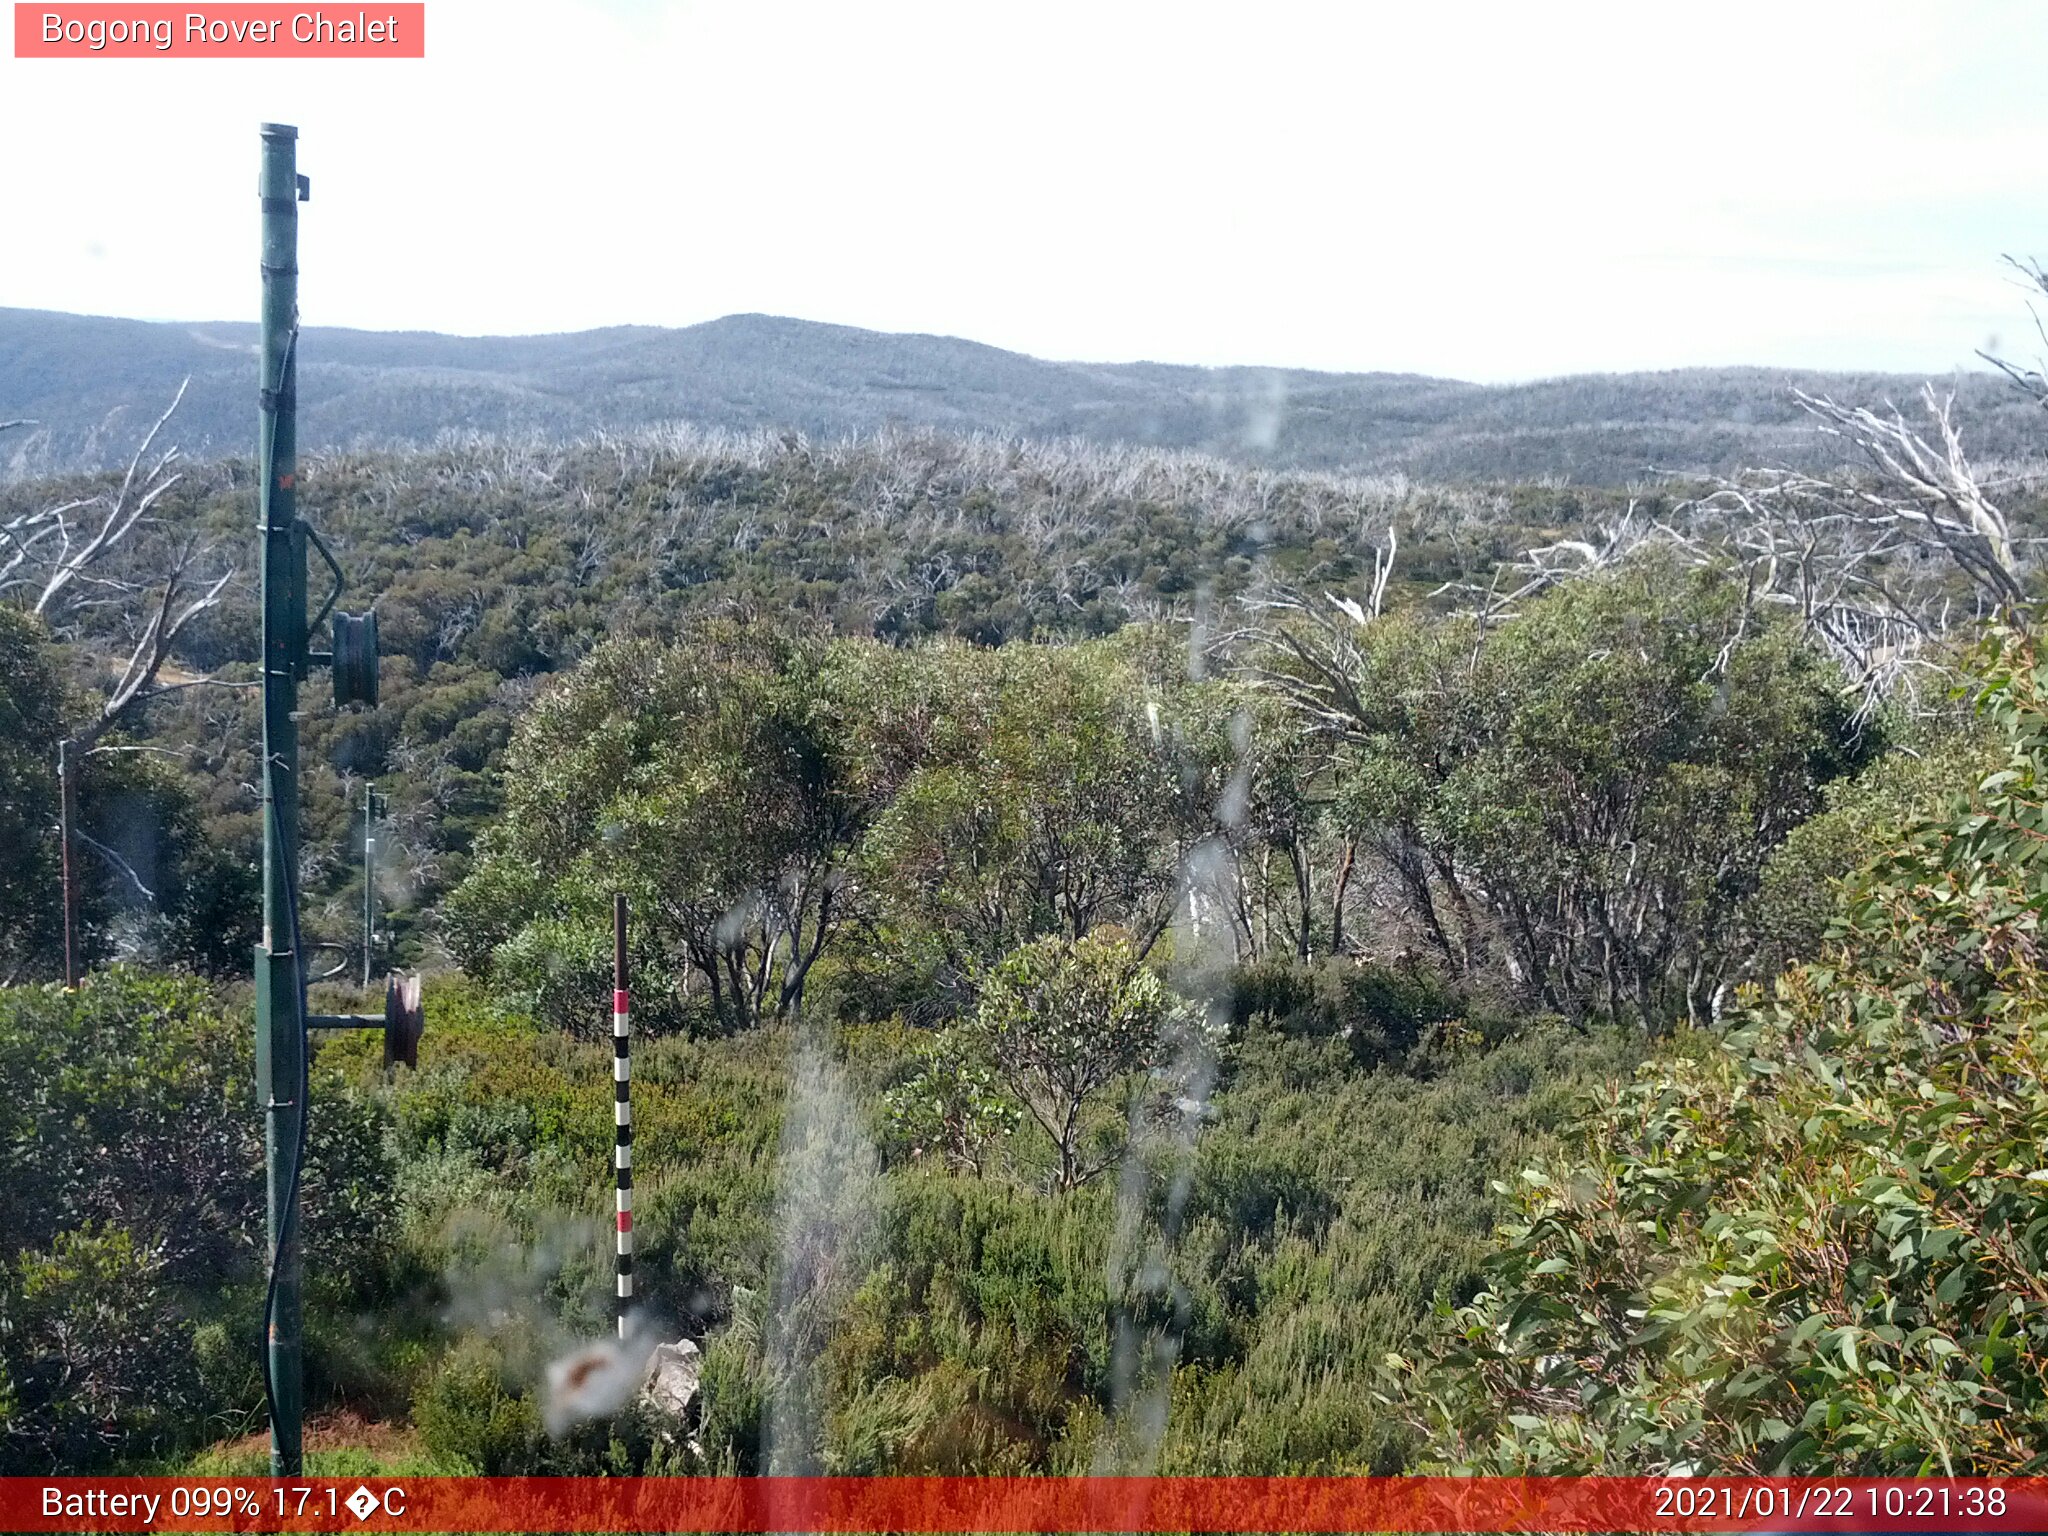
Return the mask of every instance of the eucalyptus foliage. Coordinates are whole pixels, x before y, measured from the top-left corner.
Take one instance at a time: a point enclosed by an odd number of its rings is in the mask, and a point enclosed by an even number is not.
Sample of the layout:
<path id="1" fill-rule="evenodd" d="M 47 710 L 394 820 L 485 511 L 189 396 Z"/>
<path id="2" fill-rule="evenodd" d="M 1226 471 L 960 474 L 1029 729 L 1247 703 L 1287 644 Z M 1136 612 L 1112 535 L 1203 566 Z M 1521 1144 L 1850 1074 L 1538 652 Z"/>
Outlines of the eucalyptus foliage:
<path id="1" fill-rule="evenodd" d="M 1656 1062 L 1589 1121 L 1569 1157 L 1523 1172 L 1505 1245 L 1482 1295 L 1455 1315 L 1448 1350 L 1423 1369 L 1395 1361 L 1411 1411 L 1430 1426 L 1436 1457 L 1460 1470 L 1545 1473 L 1634 1471 L 2005 1474 L 2048 1470 L 2048 1088 L 2042 1084 L 2048 964 L 2040 927 L 2048 895 L 2048 676 L 2033 642 L 2006 633 L 1984 654 L 1979 708 L 2005 741 L 2008 761 L 1941 815 L 1923 818 L 1844 890 L 1825 957 L 1785 975 L 1724 1037 Z"/>
<path id="2" fill-rule="evenodd" d="M 0 1241 L 0 1472 L 72 1470 L 185 1446 L 248 1421 L 262 1401 L 255 1368 L 264 1275 L 263 1117 L 254 1099 L 249 1017 L 191 978 L 152 977 L 119 966 L 92 976 L 81 988 L 0 988 Z M 334 1366 L 328 1340 L 333 1313 L 377 1294 L 389 1279 L 395 1197 L 382 1108 L 331 1071 L 316 1066 L 313 1090 L 321 1108 L 309 1137 L 301 1192 L 315 1388 Z"/>
<path id="3" fill-rule="evenodd" d="M 696 996 L 726 1028 L 795 1010 L 812 968 L 842 918 L 848 858 L 864 817 L 824 710 L 823 646 L 762 627 L 708 621 L 675 648 L 628 640 L 600 649 L 566 685 L 541 695 L 520 732 L 508 767 L 505 816 L 484 836 L 477 873 L 449 902 L 448 925 L 454 950 L 466 963 L 531 998 L 552 1023 L 595 1028 L 610 981 L 612 894 L 623 889 L 633 898 L 647 1024 L 673 1024 Z"/>
<path id="4" fill-rule="evenodd" d="M 1792 629 L 1752 606 L 1740 584 L 1721 572 L 1685 570 L 1649 558 L 1549 593 L 1504 626 L 1410 614 L 1388 617 L 1323 653 L 1306 640 L 1273 661 L 1273 679 L 1341 749 L 1334 782 L 1335 815 L 1383 862 L 1413 942 L 1462 973 L 1504 967 L 1528 1003 L 1548 1011 L 1632 1016 L 1647 1027 L 1712 1017 L 1756 950 L 1756 894 L 1773 849 L 1819 805 L 1822 786 L 1864 763 L 1883 743 L 1855 725 L 1833 668 Z"/>
<path id="5" fill-rule="evenodd" d="M 1200 1031 L 1199 1014 L 1168 990 L 1156 972 L 1145 967 L 1131 937 L 1111 927 L 1073 941 L 1053 935 L 1020 947 L 990 969 L 981 984 L 979 1002 L 963 1032 L 992 1061 L 998 1077 L 1052 1141 L 1058 1152 L 1057 1189 L 1070 1189 L 1100 1173 L 1122 1153 L 1122 1136 L 1090 1137 L 1089 1111 L 1120 1087 L 1135 1093 L 1137 1075 L 1162 1065 L 1178 1043 Z"/>

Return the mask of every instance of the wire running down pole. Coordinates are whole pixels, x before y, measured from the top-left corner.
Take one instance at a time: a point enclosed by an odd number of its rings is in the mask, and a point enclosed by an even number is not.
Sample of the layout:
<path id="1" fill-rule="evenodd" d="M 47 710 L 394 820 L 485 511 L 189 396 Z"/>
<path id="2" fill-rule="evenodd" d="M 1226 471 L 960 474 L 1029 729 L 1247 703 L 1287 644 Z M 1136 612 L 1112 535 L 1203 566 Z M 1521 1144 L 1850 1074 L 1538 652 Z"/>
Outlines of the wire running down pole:
<path id="1" fill-rule="evenodd" d="M 364 898 L 363 987 L 366 992 L 371 985 L 376 941 L 375 884 L 376 839 L 374 818 L 376 796 L 373 781 L 366 781 L 365 791 L 364 838 Z"/>
<path id="2" fill-rule="evenodd" d="M 257 1083 L 266 1118 L 267 1227 L 270 1274 L 266 1292 L 265 1384 L 271 1419 L 271 1475 L 298 1476 L 302 1470 L 301 1255 L 296 1207 L 305 1140 L 306 1029 L 305 981 L 297 915 L 299 800 L 298 686 L 306 671 L 306 540 L 296 510 L 295 383 L 296 379 L 298 204 L 308 196 L 308 184 L 296 171 L 296 129 L 288 124 L 263 124 L 260 171 L 262 320 L 258 455 L 261 556 L 264 858 L 263 927 L 255 967 Z"/>
<path id="3" fill-rule="evenodd" d="M 630 1010 L 627 953 L 627 897 L 622 893 L 614 895 L 614 980 L 613 1019 L 615 1099 L 615 1138 L 618 1335 L 624 1340 L 628 1326 L 628 1313 L 633 1295 L 632 1162 L 633 1134 L 630 1095 Z"/>

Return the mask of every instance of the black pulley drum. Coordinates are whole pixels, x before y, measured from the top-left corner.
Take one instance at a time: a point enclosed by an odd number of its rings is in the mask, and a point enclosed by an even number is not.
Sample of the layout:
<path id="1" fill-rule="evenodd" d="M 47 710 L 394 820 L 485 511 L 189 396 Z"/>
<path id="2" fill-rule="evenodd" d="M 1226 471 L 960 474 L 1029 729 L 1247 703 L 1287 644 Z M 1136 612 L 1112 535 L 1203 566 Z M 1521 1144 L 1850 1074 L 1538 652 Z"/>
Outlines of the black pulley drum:
<path id="1" fill-rule="evenodd" d="M 417 1051 L 424 1024 L 421 978 L 416 974 L 404 976 L 394 973 L 387 978 L 384 1039 L 384 1064 L 387 1068 L 400 1063 L 417 1070 Z"/>
<path id="2" fill-rule="evenodd" d="M 354 615 L 337 612 L 333 620 L 332 675 L 336 707 L 354 704 L 374 706 L 378 703 L 378 638 L 376 614 L 372 612 Z"/>

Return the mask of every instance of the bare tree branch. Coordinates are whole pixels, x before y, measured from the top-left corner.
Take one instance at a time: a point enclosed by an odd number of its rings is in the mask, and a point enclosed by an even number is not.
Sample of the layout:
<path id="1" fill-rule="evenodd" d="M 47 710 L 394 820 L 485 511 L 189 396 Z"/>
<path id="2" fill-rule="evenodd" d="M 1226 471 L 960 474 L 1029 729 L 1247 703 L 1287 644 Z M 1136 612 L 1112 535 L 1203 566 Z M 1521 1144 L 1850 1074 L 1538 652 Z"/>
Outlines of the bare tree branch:
<path id="1" fill-rule="evenodd" d="M 183 478 L 163 473 L 176 456 L 176 448 L 167 451 L 143 477 L 140 490 L 135 489 L 139 470 L 153 443 L 181 402 L 189 383 L 189 375 L 180 385 L 169 407 L 155 422 L 132 457 L 120 487 L 108 505 L 107 515 L 97 532 L 73 553 L 69 525 L 63 528 L 63 551 L 31 610 L 39 615 L 48 615 L 67 586 L 86 567 L 124 539 L 158 499 Z"/>
<path id="2" fill-rule="evenodd" d="M 2001 371 L 2016 385 L 2042 405 L 2048 408 L 2048 328 L 2031 300 L 2027 307 L 2043 350 L 2032 368 L 2023 367 L 1981 349 L 1976 352 L 1979 357 Z M 2038 260 L 2017 258 L 2009 254 L 2002 259 L 2019 276 L 2023 285 L 2038 292 L 2048 292 L 2048 269 Z"/>
<path id="3" fill-rule="evenodd" d="M 118 488 L 112 494 L 79 499 L 15 518 L 0 527 L 0 591 L 32 589 L 31 611 L 51 621 L 113 606 L 140 605 L 141 623 L 95 718 L 72 738 L 73 747 L 85 750 L 148 699 L 171 690 L 213 681 L 200 678 L 161 688 L 157 682 L 181 632 L 201 614 L 218 605 L 235 571 L 230 566 L 216 576 L 197 578 L 193 573 L 211 551 L 194 540 L 173 547 L 162 576 L 144 580 L 106 564 L 182 475 L 170 471 L 180 452 L 174 445 L 150 455 L 189 387 L 188 377 L 136 447 Z M 90 533 L 78 529 L 75 514 L 99 507 L 105 510 Z"/>
<path id="4" fill-rule="evenodd" d="M 153 903 L 157 896 L 142 880 L 131 864 L 118 852 L 93 838 L 81 829 L 73 826 L 71 835 L 98 852 L 129 879 L 144 899 Z"/>

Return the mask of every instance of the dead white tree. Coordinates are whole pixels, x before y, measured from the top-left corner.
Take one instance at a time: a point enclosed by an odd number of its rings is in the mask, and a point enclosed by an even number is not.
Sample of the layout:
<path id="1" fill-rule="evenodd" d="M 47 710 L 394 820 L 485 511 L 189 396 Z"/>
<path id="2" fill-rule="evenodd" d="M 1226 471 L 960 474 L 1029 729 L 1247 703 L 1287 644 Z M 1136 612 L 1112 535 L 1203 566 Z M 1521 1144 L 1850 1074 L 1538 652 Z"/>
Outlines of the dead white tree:
<path id="1" fill-rule="evenodd" d="M 1921 394 L 1936 441 L 1930 444 L 1894 407 L 1882 413 L 1795 391 L 1796 399 L 1820 422 L 1822 431 L 1843 440 L 1859 451 L 1876 472 L 1874 484 L 1836 481 L 1798 487 L 1795 494 L 1818 498 L 1864 527 L 1896 533 L 1904 542 L 1945 558 L 1987 600 L 1999 606 L 2022 604 L 2027 596 L 2009 519 L 1982 489 L 1965 453 L 1953 416 L 1953 396 L 1937 396 L 1930 385 Z"/>
<path id="2" fill-rule="evenodd" d="M 1498 567 L 1489 580 L 1449 583 L 1432 594 L 1474 621 L 1475 647 L 1530 600 L 1556 585 L 1609 571 L 1652 551 L 1686 566 L 1719 566 L 1742 579 L 1746 610 L 1785 612 L 1841 666 L 1861 716 L 1892 702 L 1917 710 L 1928 681 L 1948 682 L 1947 639 L 1960 627 L 2002 612 L 2024 623 L 2039 540 L 2020 535 L 1965 451 L 1950 396 L 1922 390 L 1923 424 L 1888 403 L 1882 410 L 1793 391 L 1821 432 L 1847 448 L 1836 471 L 1757 470 L 1731 480 L 1660 519 L 1644 518 L 1633 501 L 1623 515 L 1589 536 L 1530 549 Z M 2009 375 L 2035 389 L 2048 405 L 2048 374 L 2008 367 Z"/>
<path id="3" fill-rule="evenodd" d="M 66 981 L 77 984 L 76 895 L 72 854 L 74 841 L 84 841 L 108 856 L 139 889 L 147 889 L 120 857 L 77 831 L 76 790 L 80 765 L 89 755 L 119 749 L 101 743 L 152 699 L 193 687 L 241 685 L 185 674 L 164 682 L 178 637 L 200 615 L 218 605 L 235 571 L 220 564 L 211 543 L 199 536 L 170 536 L 155 570 L 139 571 L 116 557 L 130 547 L 138 528 L 155 524 L 152 512 L 183 477 L 174 445 L 151 459 L 157 441 L 185 395 L 189 377 L 140 442 L 115 490 L 20 514 L 0 526 L 0 600 L 13 596 L 54 629 L 85 636 L 96 613 L 116 608 L 128 616 L 128 634 L 109 658 L 114 677 L 94 712 L 59 743 L 57 752 Z"/>
<path id="4" fill-rule="evenodd" d="M 1248 678 L 1289 698 L 1311 723 L 1338 739 L 1355 739 L 1366 710 L 1358 688 L 1365 661 L 1365 633 L 1383 612 L 1399 549 L 1397 528 L 1390 517 L 1385 529 L 1385 541 L 1371 543 L 1375 571 L 1362 601 L 1342 592 L 1324 590 L 1319 601 L 1300 585 L 1266 585 L 1248 592 L 1240 602 L 1255 616 L 1250 626 L 1214 638 L 1210 650 L 1225 660 L 1242 649 L 1249 654 L 1241 669 Z"/>
<path id="5" fill-rule="evenodd" d="M 1705 565 L 1723 558 L 1703 537 L 1673 521 L 1646 516 L 1633 496 L 1619 516 L 1595 528 L 1583 539 L 1565 539 L 1530 548 L 1497 566 L 1487 581 L 1460 580 L 1445 583 L 1430 594 L 1431 601 L 1449 600 L 1451 615 L 1472 620 L 1472 665 L 1491 633 L 1516 617 L 1528 602 L 1560 584 L 1610 572 L 1655 549 L 1682 565 Z"/>
<path id="6" fill-rule="evenodd" d="M 2032 366 L 2023 366 L 1981 349 L 1976 353 L 1980 358 L 1998 369 L 2039 404 L 2048 407 L 2048 328 L 2030 298 L 2028 308 L 2037 338 L 2041 341 L 2043 349 Z M 2048 293 L 2048 269 L 2039 260 L 2017 258 L 2008 254 L 2004 260 L 2017 276 L 2022 286 L 2038 293 Z"/>
<path id="7" fill-rule="evenodd" d="M 1864 713 L 1891 699 L 1916 708 L 1923 678 L 1947 676 L 1944 641 L 1958 625 L 2001 613 L 2025 623 L 2037 540 L 2016 535 L 2010 520 L 1967 457 L 1949 396 L 1923 389 L 1924 428 L 1889 403 L 1882 411 L 1795 391 L 1795 397 L 1823 431 L 1851 449 L 1843 469 L 1827 474 L 1787 471 L 1755 472 L 1730 482 L 1686 509 L 1692 532 L 1743 566 L 1754 601 L 1788 611 L 1842 666 Z"/>

